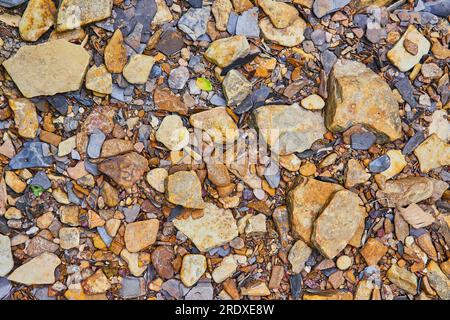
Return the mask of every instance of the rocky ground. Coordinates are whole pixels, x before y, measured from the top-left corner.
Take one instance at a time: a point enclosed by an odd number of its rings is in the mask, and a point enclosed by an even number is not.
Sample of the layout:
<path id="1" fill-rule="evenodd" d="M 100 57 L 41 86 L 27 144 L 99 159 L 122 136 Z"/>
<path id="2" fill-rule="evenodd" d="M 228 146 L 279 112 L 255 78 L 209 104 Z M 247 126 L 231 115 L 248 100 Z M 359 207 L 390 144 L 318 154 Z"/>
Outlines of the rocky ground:
<path id="1" fill-rule="evenodd" d="M 450 299 L 450 166 L 449 81 L 450 1 L 334 0 L 204 0 L 0 0 L 0 295 L 0 299 L 186 299 L 315 300 L 319 299 L 408 300 Z"/>

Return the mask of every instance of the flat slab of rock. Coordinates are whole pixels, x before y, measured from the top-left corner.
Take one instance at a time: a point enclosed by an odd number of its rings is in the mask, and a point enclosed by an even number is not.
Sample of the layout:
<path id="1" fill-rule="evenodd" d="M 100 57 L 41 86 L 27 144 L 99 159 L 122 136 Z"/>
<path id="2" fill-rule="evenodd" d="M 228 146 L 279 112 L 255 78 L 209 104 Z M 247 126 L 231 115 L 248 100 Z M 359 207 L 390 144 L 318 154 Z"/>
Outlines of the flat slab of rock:
<path id="1" fill-rule="evenodd" d="M 146 158 L 142 156 L 135 152 L 131 152 L 124 155 L 117 156 L 106 160 L 102 162 L 98 165 L 98 170 L 112 178 L 116 183 L 123 187 L 127 188 L 133 186 L 136 182 L 142 178 L 145 172 L 149 170 L 148 166 L 148 162 Z"/>
<path id="2" fill-rule="evenodd" d="M 414 150 L 414 153 L 418 159 L 420 164 L 420 168 L 422 172 L 426 173 L 434 169 L 444 166 L 450 165 L 450 144 L 440 139 L 436 134 L 432 134 Z"/>
<path id="3" fill-rule="evenodd" d="M 127 224 L 124 237 L 127 250 L 132 253 L 141 251 L 151 245 L 156 241 L 159 225 L 159 220 L 155 219 L 151 219 Z"/>
<path id="4" fill-rule="evenodd" d="M 340 253 L 351 240 L 357 232 L 361 222 L 365 220 L 366 212 L 362 202 L 358 195 L 348 190 L 342 190 L 335 193 L 329 203 L 318 217 L 314 223 L 314 228 L 312 236 L 312 241 L 317 249 L 327 258 L 332 259 Z"/>
<path id="5" fill-rule="evenodd" d="M 194 171 L 179 171 L 168 176 L 167 180 L 166 193 L 167 200 L 174 204 L 180 205 L 187 208 L 202 209 L 206 206 L 202 198 L 202 189 L 200 181 L 197 175 Z"/>
<path id="6" fill-rule="evenodd" d="M 82 84 L 85 73 L 89 64 L 90 55 L 82 46 L 76 45 L 62 39 L 48 42 L 34 46 L 22 46 L 13 57 L 3 62 L 3 65 L 19 89 L 25 97 L 30 98 L 43 95 L 53 95 L 60 93 L 79 90 Z"/>
<path id="7" fill-rule="evenodd" d="M 298 18 L 291 24 L 287 27 L 282 29 L 276 28 L 272 23 L 268 17 L 265 17 L 260 20 L 259 25 L 263 34 L 264 38 L 277 44 L 288 47 L 293 47 L 301 43 L 304 39 L 304 31 L 306 27 L 306 24 L 304 20 L 300 18 Z"/>
<path id="8" fill-rule="evenodd" d="M 297 152 L 301 152 L 310 148 L 313 142 L 322 138 L 326 131 L 321 114 L 306 110 L 302 108 L 296 103 L 291 105 L 271 105 L 260 107 L 253 112 L 254 122 L 258 128 L 264 139 L 271 147 L 271 150 L 281 155 L 285 155 Z"/>
<path id="9" fill-rule="evenodd" d="M 153 57 L 141 54 L 137 54 L 133 55 L 123 69 L 123 75 L 127 81 L 133 84 L 145 84 L 150 74 L 152 68 L 156 60 Z"/>
<path id="10" fill-rule="evenodd" d="M 174 226 L 190 239 L 200 251 L 204 252 L 227 243 L 239 235 L 236 223 L 231 211 L 218 208 L 218 207 L 210 203 L 206 203 L 205 206 L 202 217 L 195 219 L 191 217 L 183 220 L 179 219 L 175 219 L 173 222 Z"/>
<path id="11" fill-rule="evenodd" d="M 111 16 L 113 4 L 113 0 L 98 0 L 94 1 L 88 0 L 63 0 L 59 6 L 57 18 L 57 28 L 58 32 L 75 29 L 87 24 L 105 19 Z"/>
<path id="12" fill-rule="evenodd" d="M 297 240 L 294 244 L 290 250 L 288 255 L 288 259 L 291 264 L 292 268 L 293 273 L 299 273 L 304 269 L 306 261 L 307 261 L 312 252 L 312 250 L 306 243 L 301 240 Z"/>
<path id="13" fill-rule="evenodd" d="M 246 37 L 241 35 L 237 35 L 232 37 L 220 39 L 212 42 L 205 53 L 205 58 L 222 68 L 226 67 L 239 58 L 242 58 L 248 55 L 250 51 L 250 47 Z"/>
<path id="14" fill-rule="evenodd" d="M 10 274 L 8 278 L 9 280 L 27 285 L 31 285 L 52 284 L 55 282 L 55 269 L 61 264 L 61 260 L 53 253 L 44 252 L 40 255 L 34 258 L 22 265 L 16 269 Z"/>
<path id="15" fill-rule="evenodd" d="M 105 140 L 102 146 L 101 151 L 100 157 L 105 158 L 115 156 L 129 152 L 133 151 L 134 150 L 134 146 L 132 141 L 128 140 L 114 138 L 112 139 Z"/>
<path id="16" fill-rule="evenodd" d="M 380 141 L 390 140 L 391 141 L 398 139 L 402 136 L 398 102 L 394 96 L 388 84 L 379 76 L 363 64 L 356 61 L 341 59 L 336 62 L 333 68 L 328 81 L 328 95 L 325 111 L 325 123 L 328 129 L 334 132 L 341 132 L 356 124 L 361 124 L 375 131 L 379 134 Z"/>
<path id="17" fill-rule="evenodd" d="M 7 275 L 12 269 L 14 265 L 13 256 L 12 257 L 11 246 L 11 242 L 8 236 L 5 236 L 0 234 L 0 277 L 3 277 Z"/>
<path id="18" fill-rule="evenodd" d="M 237 125 L 231 117 L 227 112 L 225 107 L 217 107 L 210 110 L 205 111 L 197 113 L 189 117 L 190 124 L 195 128 L 200 129 L 204 131 L 209 134 L 214 142 L 219 144 L 226 143 L 233 143 L 237 139 L 239 134 Z"/>

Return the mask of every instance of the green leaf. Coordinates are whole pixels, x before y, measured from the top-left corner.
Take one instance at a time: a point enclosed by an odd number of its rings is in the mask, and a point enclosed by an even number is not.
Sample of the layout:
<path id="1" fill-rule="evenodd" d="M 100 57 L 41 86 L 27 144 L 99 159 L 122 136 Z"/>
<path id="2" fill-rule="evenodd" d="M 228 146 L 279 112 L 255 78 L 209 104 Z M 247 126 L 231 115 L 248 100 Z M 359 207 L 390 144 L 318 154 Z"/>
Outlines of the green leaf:
<path id="1" fill-rule="evenodd" d="M 208 79 L 200 77 L 196 79 L 196 85 L 202 90 L 207 91 L 211 91 L 213 88 L 211 83 Z"/>
<path id="2" fill-rule="evenodd" d="M 31 189 L 32 191 L 36 197 L 40 197 L 43 192 L 45 191 L 41 186 L 35 185 L 31 185 Z"/>

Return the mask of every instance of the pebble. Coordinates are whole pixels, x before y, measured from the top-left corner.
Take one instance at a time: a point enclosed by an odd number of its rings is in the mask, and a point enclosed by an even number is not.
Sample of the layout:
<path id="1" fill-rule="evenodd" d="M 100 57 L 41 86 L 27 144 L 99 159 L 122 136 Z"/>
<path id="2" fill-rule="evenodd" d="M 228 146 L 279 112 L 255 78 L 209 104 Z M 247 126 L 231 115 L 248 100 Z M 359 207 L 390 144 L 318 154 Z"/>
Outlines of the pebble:
<path id="1" fill-rule="evenodd" d="M 297 240 L 294 244 L 290 250 L 288 255 L 288 259 L 291 264 L 293 273 L 299 273 L 304 269 L 306 261 L 307 261 L 312 252 L 311 248 L 309 248 L 307 244 L 300 240 Z"/>
<path id="2" fill-rule="evenodd" d="M 130 223 L 126 226 L 124 239 L 127 250 L 132 253 L 141 251 L 142 250 L 153 244 L 156 240 L 157 233 L 159 228 L 159 221 L 156 219 L 147 220 Z"/>
<path id="3" fill-rule="evenodd" d="M 150 170 L 147 174 L 146 179 L 150 186 L 156 190 L 161 193 L 164 193 L 165 189 L 165 181 L 168 175 L 168 171 L 166 169 L 162 168 L 157 168 Z"/>
<path id="4" fill-rule="evenodd" d="M 390 167 L 391 163 L 390 157 L 387 155 L 383 155 L 370 162 L 368 167 L 370 172 L 374 173 L 378 173 L 382 172 L 386 170 Z"/>
<path id="5" fill-rule="evenodd" d="M 205 208 L 205 203 L 202 198 L 201 185 L 200 181 L 197 175 L 194 171 L 179 171 L 167 177 L 166 192 L 167 200 L 172 203 L 177 205 L 181 205 L 186 208 L 201 209 Z"/>
<path id="6" fill-rule="evenodd" d="M 104 142 L 106 137 L 104 133 L 99 130 L 97 130 L 89 136 L 89 143 L 87 149 L 87 153 L 89 157 L 95 159 L 99 157 L 103 143 Z"/>
<path id="7" fill-rule="evenodd" d="M 171 89 L 175 89 L 180 90 L 184 88 L 186 84 L 189 79 L 190 75 L 188 68 L 184 67 L 185 66 L 180 66 L 180 67 L 173 69 L 170 73 L 168 81 L 169 86 Z"/>
<path id="8" fill-rule="evenodd" d="M 180 273 L 181 280 L 186 287 L 190 287 L 196 284 L 197 282 L 202 276 L 206 270 L 206 260 L 205 256 L 198 254 L 188 254 L 183 257 L 182 265 Z"/>
<path id="9" fill-rule="evenodd" d="M 346 255 L 343 255 L 339 257 L 338 258 L 336 261 L 336 265 L 340 270 L 344 271 L 350 268 L 352 264 L 352 258 Z"/>
<path id="10" fill-rule="evenodd" d="M 351 145 L 352 149 L 357 150 L 367 150 L 375 143 L 376 137 L 372 132 L 357 132 L 351 135 Z"/>
<path id="11" fill-rule="evenodd" d="M 235 35 L 242 35 L 251 38 L 258 38 L 260 34 L 260 30 L 258 24 L 258 8 L 254 7 L 242 13 L 238 18 L 236 24 Z"/>
<path id="12" fill-rule="evenodd" d="M 207 6 L 208 7 L 196 8 L 191 8 L 179 19 L 178 24 L 178 28 L 182 31 L 186 33 L 193 41 L 197 40 L 198 38 L 206 33 L 207 23 L 210 17 L 211 7 Z"/>
<path id="13" fill-rule="evenodd" d="M 179 116 L 175 115 L 169 115 L 164 118 L 159 127 L 156 133 L 156 139 L 160 142 L 164 144 L 169 150 L 180 150 L 187 146 L 189 142 L 189 132 L 184 126 L 182 120 Z"/>
<path id="14" fill-rule="evenodd" d="M 315 15 L 319 18 L 321 18 L 328 14 L 332 13 L 340 9 L 350 3 L 350 0 L 315 0 L 313 6 L 313 11 Z"/>

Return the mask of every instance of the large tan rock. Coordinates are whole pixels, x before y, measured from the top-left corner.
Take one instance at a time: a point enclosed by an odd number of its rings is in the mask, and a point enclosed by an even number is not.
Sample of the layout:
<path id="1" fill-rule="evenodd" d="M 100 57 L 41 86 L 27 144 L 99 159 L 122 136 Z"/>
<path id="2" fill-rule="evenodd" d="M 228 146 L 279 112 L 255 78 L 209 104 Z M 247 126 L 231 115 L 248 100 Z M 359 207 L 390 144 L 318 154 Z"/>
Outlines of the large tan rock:
<path id="1" fill-rule="evenodd" d="M 289 4 L 280 1 L 268 0 L 259 0 L 258 4 L 264 11 L 270 19 L 273 25 L 277 28 L 281 29 L 286 28 L 295 22 L 299 18 L 299 14 L 296 8 Z"/>
<path id="2" fill-rule="evenodd" d="M 157 8 L 157 11 L 152 21 L 152 25 L 157 26 L 159 26 L 169 22 L 173 20 L 173 17 L 171 12 L 167 5 L 165 0 L 155 0 Z"/>
<path id="3" fill-rule="evenodd" d="M 303 109 L 297 103 L 290 105 L 269 105 L 258 108 L 253 113 L 254 124 L 255 123 L 264 139 L 274 152 L 281 155 L 285 155 L 297 152 L 301 152 L 310 148 L 313 142 L 323 137 L 326 131 L 321 114 Z"/>
<path id="4" fill-rule="evenodd" d="M 395 264 L 393 264 L 386 274 L 387 278 L 398 287 L 403 290 L 410 294 L 415 295 L 417 290 L 417 278 L 415 274 L 409 271 L 405 268 L 402 268 Z"/>
<path id="5" fill-rule="evenodd" d="M 212 5 L 212 12 L 214 16 L 216 24 L 216 29 L 220 31 L 226 31 L 227 29 L 228 22 L 229 16 L 233 8 L 232 4 L 230 0 L 215 0 Z"/>
<path id="6" fill-rule="evenodd" d="M 32 101 L 24 98 L 17 99 L 9 99 L 9 107 L 13 110 L 14 114 L 14 118 L 15 124 L 18 129 L 19 135 L 25 138 L 29 138 L 30 139 L 35 138 L 39 127 L 39 123 L 35 106 Z"/>
<path id="7" fill-rule="evenodd" d="M 59 6 L 57 18 L 57 29 L 59 32 L 79 28 L 79 27 L 87 24 L 105 19 L 111 16 L 113 4 L 113 0 L 63 0 Z"/>
<path id="8" fill-rule="evenodd" d="M 263 34 L 266 39 L 282 46 L 291 47 L 297 46 L 299 44 L 304 40 L 304 33 L 306 26 L 305 20 L 298 18 L 288 26 L 285 28 L 280 29 L 275 27 L 267 16 L 260 20 L 259 25 Z"/>
<path id="9" fill-rule="evenodd" d="M 233 143 L 238 137 L 239 133 L 237 125 L 231 117 L 227 112 L 225 107 L 217 107 L 210 110 L 205 111 L 197 113 L 189 117 L 190 124 L 195 128 L 200 129 L 204 131 L 210 135 L 213 142 L 221 144 L 224 143 Z"/>
<path id="10" fill-rule="evenodd" d="M 81 46 L 73 44 L 64 40 L 56 40 L 33 46 L 22 46 L 13 57 L 3 62 L 3 65 L 19 89 L 25 97 L 30 98 L 43 95 L 53 95 L 60 93 L 79 90 L 82 84 L 83 79 L 89 64 L 90 56 L 86 50 Z"/>
<path id="11" fill-rule="evenodd" d="M 127 250 L 132 253 L 141 251 L 151 245 L 156 241 L 159 225 L 159 220 L 155 219 L 151 219 L 149 220 L 140 221 L 128 224 L 127 224 L 124 237 Z"/>
<path id="12" fill-rule="evenodd" d="M 5 235 L 0 234 L 0 277 L 4 277 L 5 276 L 11 271 L 14 266 L 13 255 L 12 256 L 11 246 L 11 242 L 8 236 L 3 236 Z"/>
<path id="13" fill-rule="evenodd" d="M 382 203 L 386 202 L 387 207 L 404 207 L 413 203 L 417 203 L 423 200 L 430 198 L 433 194 L 434 188 L 433 180 L 426 177 L 408 177 L 406 178 L 399 179 L 392 181 L 388 181 L 378 193 L 377 191 L 377 197 Z"/>
<path id="14" fill-rule="evenodd" d="M 432 134 L 414 150 L 414 153 L 418 159 L 420 164 L 420 168 L 422 172 L 426 173 L 434 169 L 444 166 L 450 165 L 450 144 L 440 139 L 436 134 Z"/>
<path id="15" fill-rule="evenodd" d="M 47 31 L 54 25 L 57 10 L 53 1 L 51 0 L 29 0 L 27 7 L 23 14 L 19 24 L 19 31 L 22 38 L 26 41 L 36 41 Z"/>
<path id="16" fill-rule="evenodd" d="M 239 58 L 245 57 L 249 54 L 250 48 L 249 44 L 245 36 L 238 35 L 232 37 L 220 39 L 212 42 L 205 53 L 205 58 L 222 68 L 226 67 Z"/>
<path id="17" fill-rule="evenodd" d="M 427 277 L 431 286 L 437 293 L 442 300 L 450 300 L 450 278 L 447 277 L 435 261 L 431 261 L 427 266 Z"/>
<path id="18" fill-rule="evenodd" d="M 114 157 L 101 162 L 98 166 L 99 171 L 107 175 L 113 179 L 116 183 L 125 188 L 131 187 L 139 180 L 143 177 L 144 173 L 149 170 L 148 166 L 148 162 L 146 158 L 142 156 L 135 152 L 131 152 L 126 154 Z"/>
<path id="19" fill-rule="evenodd" d="M 381 143 L 387 140 L 396 140 L 402 136 L 398 103 L 388 84 L 379 76 L 360 62 L 343 59 L 336 62 L 333 68 L 328 81 L 328 97 L 325 112 L 325 123 L 328 129 L 334 132 L 341 132 L 356 124 L 361 124 L 378 133 L 378 138 Z"/>
<path id="20" fill-rule="evenodd" d="M 236 223 L 231 211 L 219 208 L 211 203 L 206 203 L 205 206 L 202 217 L 195 219 L 191 216 L 186 219 L 175 219 L 173 222 L 174 226 L 189 238 L 200 251 L 204 252 L 227 243 L 239 235 Z"/>
<path id="21" fill-rule="evenodd" d="M 314 229 L 311 239 L 317 249 L 327 258 L 332 259 L 340 253 L 354 236 L 357 231 L 361 221 L 363 221 L 366 215 L 365 209 L 361 200 L 357 194 L 347 190 L 342 190 L 335 193 L 328 204 L 319 216 L 314 223 Z"/>
<path id="22" fill-rule="evenodd" d="M 27 285 L 34 285 L 53 284 L 55 281 L 55 277 L 54 273 L 56 268 L 61 264 L 61 260 L 53 253 L 45 252 L 27 262 L 16 269 L 9 275 L 8 279 L 15 282 L 20 283 Z"/>
<path id="23" fill-rule="evenodd" d="M 168 201 L 174 204 L 180 205 L 187 208 L 202 209 L 206 206 L 202 198 L 202 187 L 199 179 L 197 175 L 194 171 L 179 171 L 168 176 L 167 180 L 166 195 Z"/>
<path id="24" fill-rule="evenodd" d="M 308 245 L 312 245 L 311 236 L 313 229 L 313 224 L 319 214 L 328 202 L 332 195 L 336 192 L 343 189 L 340 185 L 331 183 L 323 182 L 313 179 L 304 178 L 299 180 L 295 187 L 288 193 L 287 201 L 289 213 L 291 218 L 292 230 L 294 237 L 303 239 Z"/>

